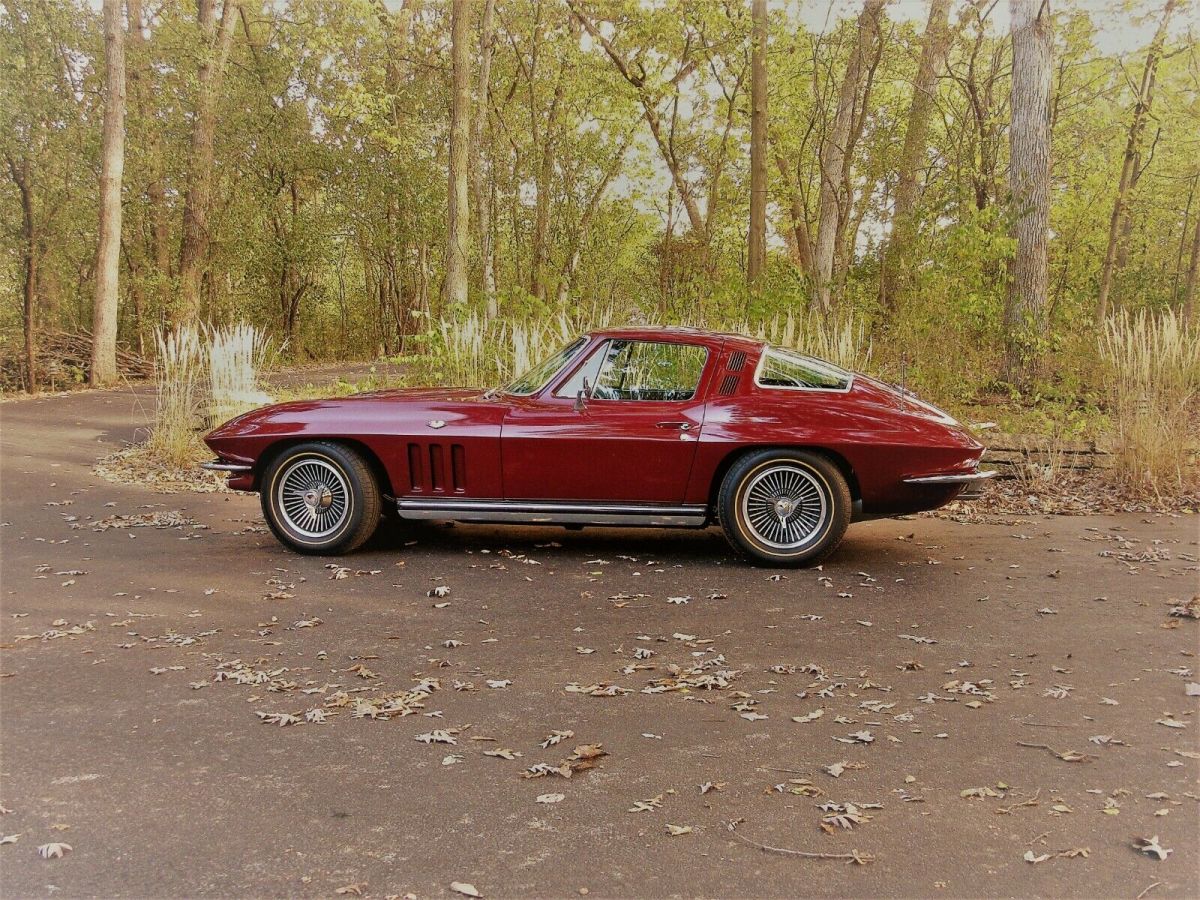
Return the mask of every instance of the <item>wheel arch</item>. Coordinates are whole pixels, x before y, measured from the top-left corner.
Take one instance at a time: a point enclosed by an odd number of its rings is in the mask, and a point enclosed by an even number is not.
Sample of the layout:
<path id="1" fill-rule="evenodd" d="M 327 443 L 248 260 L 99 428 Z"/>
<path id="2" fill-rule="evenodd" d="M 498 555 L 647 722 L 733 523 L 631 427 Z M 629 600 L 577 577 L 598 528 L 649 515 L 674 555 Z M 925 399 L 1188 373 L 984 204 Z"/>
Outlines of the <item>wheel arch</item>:
<path id="1" fill-rule="evenodd" d="M 367 444 L 355 439 L 342 437 L 298 436 L 277 440 L 263 450 L 256 461 L 253 471 L 253 490 L 261 491 L 261 481 L 264 474 L 277 458 L 290 448 L 304 444 L 319 443 L 337 444 L 353 450 L 361 456 L 375 477 L 381 493 L 388 496 L 395 496 L 386 469 L 376 453 Z"/>
<path id="2" fill-rule="evenodd" d="M 718 496 L 727 473 L 738 460 L 752 453 L 764 451 L 804 451 L 821 455 L 825 457 L 835 464 L 845 479 L 849 488 L 852 501 L 856 507 L 861 505 L 862 499 L 861 488 L 853 468 L 844 455 L 825 446 L 809 444 L 763 444 L 735 449 L 722 458 L 715 471 L 709 488 L 708 505 L 714 516 L 718 506 Z"/>

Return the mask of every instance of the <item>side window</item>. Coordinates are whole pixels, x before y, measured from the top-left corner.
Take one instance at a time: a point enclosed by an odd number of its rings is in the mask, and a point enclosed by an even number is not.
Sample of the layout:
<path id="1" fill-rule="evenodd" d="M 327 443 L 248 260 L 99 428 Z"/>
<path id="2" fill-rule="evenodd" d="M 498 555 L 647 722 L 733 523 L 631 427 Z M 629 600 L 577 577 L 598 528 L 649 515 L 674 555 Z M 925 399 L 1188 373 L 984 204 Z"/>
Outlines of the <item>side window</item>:
<path id="1" fill-rule="evenodd" d="M 647 341 L 613 340 L 598 355 L 601 359 L 592 397 L 603 400 L 678 401 L 690 400 L 695 394 L 708 356 L 704 347 L 686 344 Z"/>
<path id="2" fill-rule="evenodd" d="M 849 388 L 851 377 L 849 373 L 827 362 L 775 347 L 768 347 L 764 351 L 756 376 L 756 383 L 762 387 L 811 390 L 843 391 Z"/>

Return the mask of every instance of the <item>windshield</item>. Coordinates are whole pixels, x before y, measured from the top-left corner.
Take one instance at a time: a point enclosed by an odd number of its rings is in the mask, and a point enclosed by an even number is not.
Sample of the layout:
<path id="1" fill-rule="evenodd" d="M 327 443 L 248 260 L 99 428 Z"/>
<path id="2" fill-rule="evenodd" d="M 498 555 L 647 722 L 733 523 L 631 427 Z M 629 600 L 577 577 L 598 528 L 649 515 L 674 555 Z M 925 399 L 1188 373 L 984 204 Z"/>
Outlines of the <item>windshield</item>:
<path id="1" fill-rule="evenodd" d="M 534 366 L 505 387 L 504 391 L 509 394 L 526 396 L 534 393 L 544 386 L 586 343 L 586 337 L 580 337 L 553 355 Z"/>

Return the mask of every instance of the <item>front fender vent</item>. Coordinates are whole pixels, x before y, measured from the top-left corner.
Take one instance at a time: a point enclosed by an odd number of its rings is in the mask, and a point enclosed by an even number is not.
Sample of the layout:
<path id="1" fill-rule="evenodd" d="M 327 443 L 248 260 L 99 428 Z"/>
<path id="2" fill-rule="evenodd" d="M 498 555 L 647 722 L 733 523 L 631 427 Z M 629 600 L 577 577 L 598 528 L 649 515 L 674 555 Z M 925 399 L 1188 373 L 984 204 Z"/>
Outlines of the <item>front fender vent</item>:
<path id="1" fill-rule="evenodd" d="M 412 493 L 463 493 L 466 489 L 466 469 L 465 450 L 462 444 L 449 444 L 449 472 L 447 472 L 447 446 L 440 443 L 419 444 L 414 442 L 407 445 L 409 477 L 409 487 Z"/>

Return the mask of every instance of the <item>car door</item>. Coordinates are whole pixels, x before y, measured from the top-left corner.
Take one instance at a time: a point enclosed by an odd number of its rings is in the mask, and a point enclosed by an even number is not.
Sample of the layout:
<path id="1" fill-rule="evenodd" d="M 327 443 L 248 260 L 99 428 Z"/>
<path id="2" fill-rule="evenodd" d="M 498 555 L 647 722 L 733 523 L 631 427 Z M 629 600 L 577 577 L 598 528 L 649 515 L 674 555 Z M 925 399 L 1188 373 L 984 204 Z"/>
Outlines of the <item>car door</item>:
<path id="1" fill-rule="evenodd" d="M 680 341 L 608 338 L 598 343 L 571 372 L 534 397 L 515 399 L 503 423 L 501 438 L 502 470 L 506 500 L 596 501 L 677 504 L 683 500 L 703 423 L 706 383 L 716 351 L 699 344 Z M 591 394 L 582 401 L 577 397 L 586 380 Z"/>

